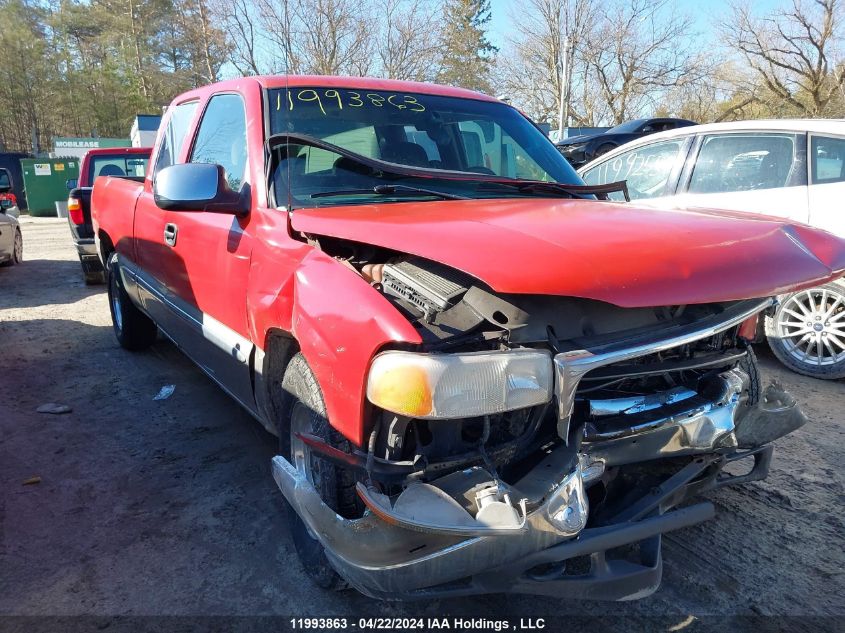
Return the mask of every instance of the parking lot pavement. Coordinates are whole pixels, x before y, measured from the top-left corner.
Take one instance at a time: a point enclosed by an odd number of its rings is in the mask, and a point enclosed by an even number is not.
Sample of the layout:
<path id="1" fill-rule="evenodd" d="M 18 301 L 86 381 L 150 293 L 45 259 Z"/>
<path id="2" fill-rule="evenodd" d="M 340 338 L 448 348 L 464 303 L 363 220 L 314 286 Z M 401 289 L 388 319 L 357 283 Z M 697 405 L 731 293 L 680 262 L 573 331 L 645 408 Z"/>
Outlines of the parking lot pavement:
<path id="1" fill-rule="evenodd" d="M 845 616 L 845 474 L 845 382 L 820 382 L 785 371 L 762 349 L 760 355 L 765 377 L 777 379 L 799 398 L 810 421 L 807 426 L 778 443 L 768 480 L 712 493 L 718 516 L 710 522 L 670 534 L 665 540 L 663 585 L 654 596 L 634 603 L 587 603 L 512 595 L 402 603 L 376 603 L 354 592 L 324 593 L 309 583 L 293 551 L 284 504 L 268 472 L 276 441 L 164 339 L 146 353 L 132 354 L 118 348 L 111 330 L 105 288 L 85 287 L 64 220 L 23 218 L 24 264 L 0 270 L 0 522 L 0 614 L 39 615 L 273 615 L 433 616 L 447 614 L 511 619 L 544 615 L 622 615 L 612 628 L 627 629 L 628 617 L 659 615 L 682 627 L 691 617 L 743 615 Z M 73 412 L 63 415 L 39 414 L 35 409 L 47 401 L 68 405 Z M 162 386 L 173 384 L 176 390 L 167 400 L 152 400 Z M 30 477 L 40 477 L 40 484 L 23 485 Z"/>

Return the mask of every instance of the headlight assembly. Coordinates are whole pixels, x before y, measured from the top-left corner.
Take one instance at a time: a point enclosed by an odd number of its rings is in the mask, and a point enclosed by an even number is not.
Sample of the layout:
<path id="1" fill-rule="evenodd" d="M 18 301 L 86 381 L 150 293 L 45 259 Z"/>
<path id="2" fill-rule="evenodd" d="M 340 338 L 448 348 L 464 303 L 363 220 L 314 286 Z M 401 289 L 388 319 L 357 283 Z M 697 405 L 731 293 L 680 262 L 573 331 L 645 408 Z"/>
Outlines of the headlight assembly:
<path id="1" fill-rule="evenodd" d="M 551 399 L 553 387 L 553 373 L 550 353 L 544 350 L 520 350 L 451 354 L 428 354 L 398 351 L 390 351 L 379 354 L 372 363 L 367 384 L 367 398 L 374 404 L 388 411 L 415 418 L 440 419 L 473 417 L 500 413 L 546 403 Z"/>

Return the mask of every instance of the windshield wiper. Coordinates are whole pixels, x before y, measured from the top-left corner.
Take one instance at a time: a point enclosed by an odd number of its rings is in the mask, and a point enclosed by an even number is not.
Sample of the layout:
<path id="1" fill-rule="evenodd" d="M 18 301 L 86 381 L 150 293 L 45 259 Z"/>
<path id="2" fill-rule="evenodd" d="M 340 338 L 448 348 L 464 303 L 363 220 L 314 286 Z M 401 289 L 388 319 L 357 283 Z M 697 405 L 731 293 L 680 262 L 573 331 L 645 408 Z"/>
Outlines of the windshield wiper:
<path id="1" fill-rule="evenodd" d="M 310 195 L 310 199 L 348 195 L 366 195 L 364 194 L 411 196 L 422 195 L 431 196 L 446 200 L 466 200 L 471 198 L 464 196 L 421 188 L 402 185 L 378 185 L 368 189 L 357 189 L 341 190 L 315 193 Z"/>
<path id="2" fill-rule="evenodd" d="M 622 193 L 626 201 L 630 201 L 626 180 L 600 185 L 579 185 L 562 183 L 527 180 L 503 179 L 492 184 L 516 188 L 520 192 L 531 193 L 535 192 L 556 193 L 572 197 L 581 198 L 588 195 L 593 195 L 602 200 L 609 200 L 608 194 L 618 192 Z"/>

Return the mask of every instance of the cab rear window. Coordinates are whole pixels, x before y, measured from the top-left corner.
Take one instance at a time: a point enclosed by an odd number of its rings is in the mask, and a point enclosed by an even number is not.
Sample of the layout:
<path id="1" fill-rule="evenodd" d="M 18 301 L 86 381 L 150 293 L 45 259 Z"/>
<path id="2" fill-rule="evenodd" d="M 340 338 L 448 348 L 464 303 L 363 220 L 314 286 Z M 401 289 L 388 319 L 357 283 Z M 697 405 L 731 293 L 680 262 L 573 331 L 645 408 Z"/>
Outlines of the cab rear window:
<path id="1" fill-rule="evenodd" d="M 145 177 L 149 158 L 145 156 L 124 155 L 112 156 L 105 155 L 92 158 L 90 172 L 90 181 L 86 186 L 91 186 L 96 178 L 100 176 L 120 176 Z"/>

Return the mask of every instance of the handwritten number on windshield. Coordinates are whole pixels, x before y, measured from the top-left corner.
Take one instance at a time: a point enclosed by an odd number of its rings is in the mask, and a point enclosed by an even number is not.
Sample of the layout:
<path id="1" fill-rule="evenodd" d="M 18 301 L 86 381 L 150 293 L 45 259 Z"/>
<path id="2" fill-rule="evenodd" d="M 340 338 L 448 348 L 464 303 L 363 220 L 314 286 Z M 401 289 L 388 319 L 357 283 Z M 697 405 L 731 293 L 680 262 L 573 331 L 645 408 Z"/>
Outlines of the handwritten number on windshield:
<path id="1" fill-rule="evenodd" d="M 288 110 L 293 111 L 298 103 L 307 104 L 315 104 L 320 110 L 323 115 L 327 115 L 326 106 L 333 107 L 336 100 L 338 110 L 342 110 L 344 106 L 353 108 L 366 107 L 374 107 L 383 108 L 386 104 L 400 110 L 406 110 L 410 112 L 424 112 L 426 107 L 418 101 L 417 96 L 406 94 L 391 94 L 387 96 L 374 92 L 366 93 L 363 97 L 360 93 L 353 91 L 342 91 L 334 89 L 328 89 L 320 91 L 313 89 L 304 89 L 297 91 L 291 90 L 287 91 Z M 276 111 L 281 110 L 281 100 L 277 98 Z"/>

